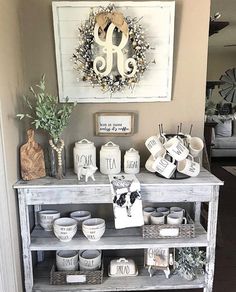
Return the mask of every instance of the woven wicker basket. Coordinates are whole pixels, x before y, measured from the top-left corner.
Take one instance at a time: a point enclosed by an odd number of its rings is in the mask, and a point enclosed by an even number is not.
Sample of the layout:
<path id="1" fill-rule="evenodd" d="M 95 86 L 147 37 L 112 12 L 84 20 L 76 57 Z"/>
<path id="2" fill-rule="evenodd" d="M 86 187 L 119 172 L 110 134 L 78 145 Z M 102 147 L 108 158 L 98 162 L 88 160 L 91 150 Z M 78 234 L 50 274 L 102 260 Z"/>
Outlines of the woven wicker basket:
<path id="1" fill-rule="evenodd" d="M 187 223 L 188 224 L 180 224 L 176 225 L 164 224 L 150 225 L 146 225 L 142 226 L 142 232 L 143 238 L 191 238 L 195 237 L 195 225 L 188 213 L 186 213 Z"/>
<path id="2" fill-rule="evenodd" d="M 103 263 L 100 269 L 101 270 L 89 271 L 56 271 L 56 267 L 57 266 L 53 265 L 50 273 L 50 284 L 55 285 L 69 285 L 74 284 L 78 285 L 85 284 L 101 284 L 103 280 Z"/>

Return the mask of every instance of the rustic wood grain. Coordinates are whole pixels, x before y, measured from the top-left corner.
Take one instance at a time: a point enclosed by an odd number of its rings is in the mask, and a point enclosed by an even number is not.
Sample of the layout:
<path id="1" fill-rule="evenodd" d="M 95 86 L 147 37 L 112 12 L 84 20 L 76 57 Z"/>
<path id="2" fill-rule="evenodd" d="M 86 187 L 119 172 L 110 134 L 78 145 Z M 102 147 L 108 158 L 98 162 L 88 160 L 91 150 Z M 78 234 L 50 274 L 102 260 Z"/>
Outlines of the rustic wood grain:
<path id="1" fill-rule="evenodd" d="M 195 204 L 196 232 L 196 237 L 192 238 L 170 239 L 144 239 L 141 235 L 141 229 L 133 228 L 122 230 L 115 230 L 107 225 L 107 229 L 103 237 L 97 242 L 90 242 L 83 236 L 81 231 L 68 243 L 61 242 L 54 236 L 53 232 L 45 232 L 38 226 L 35 227 L 30 235 L 27 211 L 29 205 L 37 205 L 36 210 L 45 204 L 78 204 L 87 203 L 95 204 L 112 203 L 112 200 L 108 176 L 97 173 L 95 175 L 97 181 L 86 184 L 77 180 L 75 175 L 71 174 L 61 181 L 50 178 L 45 178 L 33 181 L 20 181 L 14 185 L 18 192 L 19 199 L 24 195 L 19 204 L 21 221 L 21 227 L 22 233 L 25 279 L 25 292 L 74 291 L 120 291 L 159 290 L 178 289 L 181 291 L 185 289 L 196 288 L 203 288 L 205 292 L 212 292 L 212 287 L 214 272 L 216 228 L 219 187 L 224 183 L 202 168 L 198 177 L 184 180 L 169 180 L 160 178 L 152 174 L 145 172 L 141 172 L 137 176 L 141 184 L 142 199 L 146 202 L 192 202 Z M 147 274 L 143 277 L 141 269 L 139 276 L 120 281 L 118 278 L 106 278 L 102 284 L 96 285 L 83 285 L 83 287 L 62 285 L 54 286 L 49 284 L 49 276 L 46 272 L 45 278 L 41 276 L 40 271 L 33 272 L 33 265 L 31 256 L 31 252 L 44 251 L 53 251 L 63 249 L 70 250 L 89 249 L 114 250 L 138 250 L 150 247 L 157 247 L 161 248 L 174 247 L 183 247 L 186 246 L 192 247 L 197 246 L 206 247 L 208 263 L 206 265 L 206 275 L 193 281 L 188 281 L 176 275 L 167 280 L 163 275 L 159 278 L 150 278 Z M 206 232 L 199 222 L 200 202 L 209 202 L 208 227 Z M 45 259 L 42 264 L 47 260 Z"/>
<path id="2" fill-rule="evenodd" d="M 39 178 L 46 176 L 45 167 L 44 155 L 42 147 L 34 140 L 34 130 L 30 128 L 27 132 L 28 139 L 27 143 L 21 146 L 20 151 L 21 174 L 23 180 L 31 180 Z"/>
<path id="3" fill-rule="evenodd" d="M 205 283 L 203 275 L 193 281 L 189 281 L 184 279 L 178 275 L 173 275 L 168 279 L 166 279 L 163 272 L 158 272 L 152 277 L 149 276 L 147 269 L 145 269 L 141 263 L 138 267 L 139 275 L 136 277 L 116 277 L 108 277 L 106 273 L 103 278 L 104 280 L 102 284 L 92 285 L 84 284 L 78 285 L 49 285 L 49 275 L 52 265 L 55 262 L 49 258 L 48 260 L 44 262 L 37 265 L 35 269 L 35 275 L 36 273 L 33 289 L 34 292 L 92 292 L 98 292 L 131 291 L 153 291 L 173 289 L 176 291 L 176 287 L 178 287 L 179 291 L 184 291 L 184 289 L 199 288 L 205 288 Z M 134 258 L 135 263 L 139 262 L 139 257 Z"/>

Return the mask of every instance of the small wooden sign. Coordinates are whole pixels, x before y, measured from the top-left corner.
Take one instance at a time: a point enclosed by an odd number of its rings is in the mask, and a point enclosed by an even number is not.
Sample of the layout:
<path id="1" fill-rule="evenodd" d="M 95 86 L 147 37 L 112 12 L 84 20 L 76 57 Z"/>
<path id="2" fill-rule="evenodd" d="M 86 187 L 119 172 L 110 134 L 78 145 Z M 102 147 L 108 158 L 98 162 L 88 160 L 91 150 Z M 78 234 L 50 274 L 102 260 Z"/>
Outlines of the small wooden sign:
<path id="1" fill-rule="evenodd" d="M 97 112 L 99 113 L 95 113 L 95 135 L 98 136 L 129 136 L 133 135 L 134 131 L 134 113 L 130 112 Z"/>

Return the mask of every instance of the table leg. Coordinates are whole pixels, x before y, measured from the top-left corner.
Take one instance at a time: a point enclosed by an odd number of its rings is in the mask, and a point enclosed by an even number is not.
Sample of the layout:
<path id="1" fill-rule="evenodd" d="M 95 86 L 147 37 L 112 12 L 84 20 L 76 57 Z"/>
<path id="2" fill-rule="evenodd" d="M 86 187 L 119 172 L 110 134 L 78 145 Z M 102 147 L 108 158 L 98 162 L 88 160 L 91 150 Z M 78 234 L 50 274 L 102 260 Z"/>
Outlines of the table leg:
<path id="1" fill-rule="evenodd" d="M 23 255 L 24 275 L 25 281 L 25 291 L 27 292 L 31 292 L 33 287 L 33 276 L 32 257 L 30 246 L 31 241 L 30 238 L 30 227 L 29 216 L 28 207 L 26 204 L 26 199 L 27 191 L 25 190 L 21 190 L 20 188 L 18 197 L 19 201 L 20 222 L 21 232 L 22 241 Z"/>
<path id="2" fill-rule="evenodd" d="M 217 220 L 218 210 L 219 190 L 219 186 L 214 186 L 213 189 L 213 193 L 212 195 L 213 199 L 209 202 L 208 217 L 207 237 L 208 241 L 208 246 L 206 249 L 206 257 L 207 261 L 206 268 L 206 274 L 205 278 L 206 282 L 206 285 L 204 289 L 204 292 L 212 292 L 213 290 L 214 271 L 215 267 L 215 252 L 216 242 Z"/>
<path id="3" fill-rule="evenodd" d="M 34 210 L 35 222 L 35 226 L 38 225 L 39 225 L 38 218 L 38 214 L 36 213 L 42 209 L 41 205 L 34 205 Z M 44 252 L 42 251 L 37 251 L 37 260 L 38 262 L 42 262 L 44 259 Z"/>
<path id="4" fill-rule="evenodd" d="M 201 202 L 195 202 L 195 206 L 194 204 L 195 210 L 194 209 L 195 215 L 194 213 L 195 219 L 194 217 L 195 222 L 199 223 L 200 222 L 201 208 Z"/>

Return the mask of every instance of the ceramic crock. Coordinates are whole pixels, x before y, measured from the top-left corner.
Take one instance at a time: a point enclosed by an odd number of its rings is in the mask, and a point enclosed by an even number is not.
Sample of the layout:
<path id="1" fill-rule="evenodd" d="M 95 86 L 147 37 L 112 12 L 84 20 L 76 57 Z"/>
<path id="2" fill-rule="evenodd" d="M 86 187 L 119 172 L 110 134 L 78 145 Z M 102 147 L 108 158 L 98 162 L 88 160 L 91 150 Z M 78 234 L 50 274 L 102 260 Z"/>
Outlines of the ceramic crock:
<path id="1" fill-rule="evenodd" d="M 124 158 L 124 172 L 128 174 L 135 174 L 139 173 L 140 169 L 140 156 L 138 151 L 133 148 L 131 148 L 125 153 Z"/>
<path id="2" fill-rule="evenodd" d="M 101 147 L 100 154 L 100 172 L 104 174 L 116 174 L 120 173 L 121 169 L 121 152 L 119 146 L 114 143 L 110 141 Z"/>
<path id="3" fill-rule="evenodd" d="M 87 166 L 92 165 L 96 166 L 96 148 L 94 145 L 94 143 L 86 139 L 82 139 L 82 140 L 75 143 L 75 146 L 73 150 L 74 158 L 74 172 L 77 173 L 78 169 L 78 165 Z"/>

